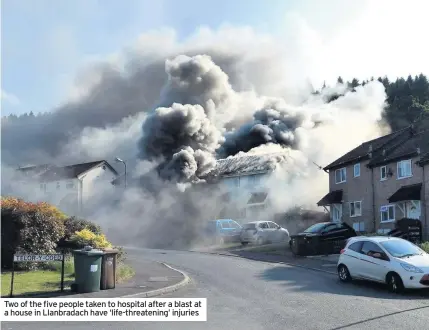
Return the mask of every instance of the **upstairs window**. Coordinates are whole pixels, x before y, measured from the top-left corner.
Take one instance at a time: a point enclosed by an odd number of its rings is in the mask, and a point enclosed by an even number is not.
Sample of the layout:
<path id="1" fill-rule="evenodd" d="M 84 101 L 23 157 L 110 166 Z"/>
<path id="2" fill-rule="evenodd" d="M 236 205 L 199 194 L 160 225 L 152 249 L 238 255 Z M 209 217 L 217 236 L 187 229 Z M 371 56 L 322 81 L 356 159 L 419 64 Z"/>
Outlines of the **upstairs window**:
<path id="1" fill-rule="evenodd" d="M 380 167 L 380 180 L 383 181 L 387 179 L 387 166 L 384 166 Z"/>
<path id="2" fill-rule="evenodd" d="M 360 163 L 356 164 L 354 166 L 354 177 L 359 177 L 360 175 Z"/>
<path id="3" fill-rule="evenodd" d="M 341 183 L 346 182 L 346 168 L 340 168 L 342 169 L 337 169 L 335 172 L 335 183 L 337 184 Z"/>
<path id="4" fill-rule="evenodd" d="M 404 160 L 397 163 L 397 175 L 398 179 L 400 179 L 412 176 L 411 161 L 411 159 L 407 160 Z"/>

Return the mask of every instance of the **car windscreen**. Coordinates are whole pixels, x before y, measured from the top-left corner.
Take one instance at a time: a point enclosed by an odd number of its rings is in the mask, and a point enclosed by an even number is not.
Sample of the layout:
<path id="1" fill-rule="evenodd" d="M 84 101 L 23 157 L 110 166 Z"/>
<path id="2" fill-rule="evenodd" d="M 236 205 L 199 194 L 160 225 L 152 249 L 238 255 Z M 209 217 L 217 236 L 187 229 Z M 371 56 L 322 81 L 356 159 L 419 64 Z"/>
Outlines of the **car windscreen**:
<path id="1" fill-rule="evenodd" d="M 400 258 L 410 256 L 422 254 L 423 251 L 413 244 L 412 243 L 405 240 L 388 240 L 386 241 L 380 242 L 380 243 L 392 256 Z"/>
<path id="2" fill-rule="evenodd" d="M 317 223 L 319 224 L 315 224 L 310 227 L 303 232 L 307 233 L 316 233 L 321 231 L 326 225 L 325 223 Z"/>
<path id="3" fill-rule="evenodd" d="M 256 224 L 252 223 L 248 223 L 250 224 L 244 224 L 243 227 L 244 230 L 253 229 L 257 228 L 256 227 Z"/>

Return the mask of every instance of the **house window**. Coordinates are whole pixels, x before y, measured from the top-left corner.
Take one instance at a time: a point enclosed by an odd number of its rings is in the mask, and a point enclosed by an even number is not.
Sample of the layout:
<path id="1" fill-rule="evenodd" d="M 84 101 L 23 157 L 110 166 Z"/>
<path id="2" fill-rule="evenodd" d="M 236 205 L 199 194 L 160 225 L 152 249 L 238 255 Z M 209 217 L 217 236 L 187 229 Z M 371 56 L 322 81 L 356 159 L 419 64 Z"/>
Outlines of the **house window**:
<path id="1" fill-rule="evenodd" d="M 381 206 L 381 222 L 390 222 L 395 221 L 395 207 L 396 206 L 392 205 Z"/>
<path id="2" fill-rule="evenodd" d="M 46 190 L 46 185 L 47 184 L 44 183 L 40 184 L 40 188 L 43 192 L 44 191 Z"/>
<path id="3" fill-rule="evenodd" d="M 60 182 L 57 182 L 56 185 L 57 190 L 60 189 Z"/>
<path id="4" fill-rule="evenodd" d="M 387 166 L 384 166 L 380 167 L 380 180 L 382 181 L 387 179 Z"/>
<path id="5" fill-rule="evenodd" d="M 365 230 L 365 222 L 363 221 L 359 222 L 354 222 L 353 225 L 353 229 L 357 232 L 364 232 Z"/>
<path id="6" fill-rule="evenodd" d="M 240 177 L 237 177 L 233 178 L 233 185 L 236 187 L 240 187 Z"/>
<path id="7" fill-rule="evenodd" d="M 359 177 L 360 175 L 360 163 L 356 164 L 354 166 L 354 177 Z"/>
<path id="8" fill-rule="evenodd" d="M 357 202 L 350 202 L 350 217 L 355 217 L 360 216 L 362 215 L 361 208 L 361 202 L 359 201 L 355 201 Z"/>
<path id="9" fill-rule="evenodd" d="M 69 182 L 66 184 L 66 188 L 69 189 L 73 189 L 74 187 L 74 183 L 73 182 Z"/>
<path id="10" fill-rule="evenodd" d="M 340 168 L 342 169 L 337 169 L 335 172 L 335 180 L 336 184 L 337 184 L 341 183 L 346 182 L 346 168 Z"/>
<path id="11" fill-rule="evenodd" d="M 411 160 L 404 160 L 397 163 L 397 175 L 398 179 L 404 178 L 412 176 L 411 164 Z"/>

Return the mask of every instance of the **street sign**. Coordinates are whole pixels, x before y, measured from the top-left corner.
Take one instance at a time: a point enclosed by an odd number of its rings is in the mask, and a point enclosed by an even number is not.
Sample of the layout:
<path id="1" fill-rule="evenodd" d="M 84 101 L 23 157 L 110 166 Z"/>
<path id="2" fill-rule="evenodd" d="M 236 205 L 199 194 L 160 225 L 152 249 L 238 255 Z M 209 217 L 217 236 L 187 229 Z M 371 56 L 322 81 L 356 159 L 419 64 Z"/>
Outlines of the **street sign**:
<path id="1" fill-rule="evenodd" d="M 59 261 L 63 261 L 64 255 L 62 254 L 49 254 L 45 255 L 14 255 L 14 262 L 40 262 Z"/>
<path id="2" fill-rule="evenodd" d="M 65 261 L 65 257 L 64 253 L 62 254 L 52 254 L 30 255 L 21 255 L 17 254 L 13 256 L 12 270 L 11 281 L 10 293 L 10 297 L 13 297 L 13 292 L 15 269 L 15 262 L 42 262 L 61 261 L 62 265 L 61 266 L 61 292 L 65 291 L 64 290 L 64 273 Z"/>

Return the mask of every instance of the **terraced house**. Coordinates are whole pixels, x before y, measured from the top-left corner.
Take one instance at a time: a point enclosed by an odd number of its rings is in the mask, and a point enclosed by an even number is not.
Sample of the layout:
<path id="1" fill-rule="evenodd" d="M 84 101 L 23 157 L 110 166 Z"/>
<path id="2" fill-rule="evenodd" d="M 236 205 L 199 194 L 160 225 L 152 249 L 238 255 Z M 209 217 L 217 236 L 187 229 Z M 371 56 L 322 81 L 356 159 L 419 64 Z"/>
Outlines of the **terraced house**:
<path id="1" fill-rule="evenodd" d="M 364 143 L 350 151 L 324 168 L 329 174 L 329 193 L 319 201 L 318 205 L 329 209 L 332 222 L 338 222 L 343 221 L 351 225 L 359 232 L 374 232 L 385 233 L 392 229 L 396 220 L 407 218 L 419 219 L 422 223 L 424 236 L 429 237 L 429 130 L 420 131 L 413 126 L 406 128 Z"/>

